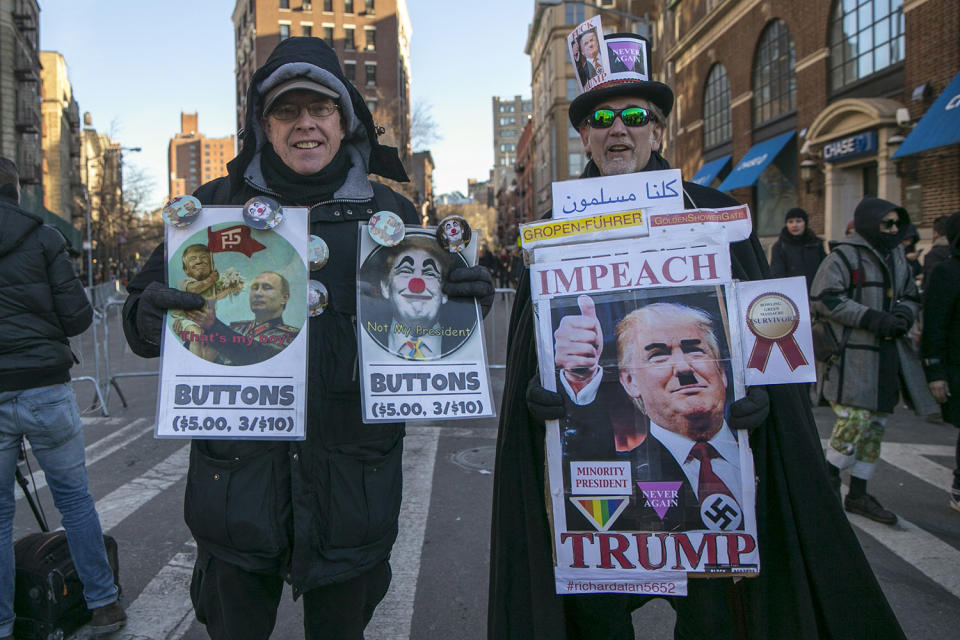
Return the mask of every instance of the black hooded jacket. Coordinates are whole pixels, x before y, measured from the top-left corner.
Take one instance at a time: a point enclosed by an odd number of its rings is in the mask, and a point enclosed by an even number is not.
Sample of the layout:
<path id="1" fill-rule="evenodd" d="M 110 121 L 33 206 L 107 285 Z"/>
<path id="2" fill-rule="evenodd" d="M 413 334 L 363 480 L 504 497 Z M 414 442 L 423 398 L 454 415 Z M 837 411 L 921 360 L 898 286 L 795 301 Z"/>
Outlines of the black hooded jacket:
<path id="1" fill-rule="evenodd" d="M 309 319 L 306 441 L 290 443 L 194 440 L 184 508 L 186 519 L 202 553 L 209 553 L 246 569 L 282 574 L 294 586 L 294 594 L 357 576 L 387 559 L 396 537 L 401 496 L 402 423 L 362 424 L 358 373 L 356 309 L 357 224 L 381 209 L 396 212 L 408 225 L 419 222 L 413 204 L 384 186 L 367 180 L 367 170 L 396 179 L 407 179 L 393 149 L 377 145 L 371 116 L 360 94 L 343 76 L 334 51 L 318 38 L 292 38 L 282 41 L 252 78 L 247 97 L 247 114 L 240 155 L 228 164 L 229 175 L 201 186 L 195 194 L 204 204 L 242 204 L 255 195 L 269 194 L 285 205 L 309 206 L 310 233 L 325 239 L 331 253 L 324 268 L 310 272 L 311 278 L 325 284 L 330 302 L 323 314 Z M 330 200 L 318 203 L 294 202 L 265 183 L 260 167 L 260 151 L 266 140 L 259 122 L 263 83 L 305 74 L 341 92 L 340 104 L 348 129 L 341 145 L 349 154 L 353 165 L 345 181 Z M 151 281 L 167 281 L 162 244 L 127 288 L 130 294 L 124 310 L 124 331 L 134 352 L 149 358 L 158 355 L 160 349 L 139 337 L 135 321 L 139 296 Z M 229 483 L 211 480 L 229 474 Z"/>
<path id="2" fill-rule="evenodd" d="M 794 236 L 784 227 L 779 238 L 771 249 L 771 258 L 770 265 L 771 277 L 777 278 L 799 276 L 805 276 L 808 290 L 818 269 L 826 254 L 823 247 L 823 242 L 813 231 L 808 228 L 799 236 Z"/>
<path id="3" fill-rule="evenodd" d="M 14 391 L 70 381 L 69 370 L 75 362 L 67 338 L 82 333 L 92 322 L 93 313 L 88 299 L 68 257 L 65 240 L 57 230 L 44 224 L 39 217 L 22 209 L 11 199 L 0 197 L 0 337 L 0 391 Z"/>
<path id="4" fill-rule="evenodd" d="M 828 483 L 824 456 L 804 385 L 766 386 L 770 400 L 770 417 L 750 438 L 758 481 L 756 503 L 761 571 L 758 577 L 727 584 L 727 597 L 737 604 L 736 624 L 743 626 L 743 638 L 794 640 L 904 638 L 903 633 L 878 584 L 841 507 Z M 526 385 L 537 372 L 538 365 L 529 276 L 522 276 L 510 321 L 506 376 L 498 435 L 493 503 L 487 637 L 491 640 L 577 640 L 593 636 L 579 634 L 580 610 L 604 611 L 609 598 L 628 597 L 608 594 L 556 595 L 552 546 L 545 494 L 545 425 L 530 415 L 525 398 Z M 733 277 L 742 281 L 769 278 L 769 269 L 755 234 L 746 240 L 730 244 Z M 726 194 L 684 181 L 685 204 L 689 208 L 722 208 L 739 204 Z M 670 168 L 664 159 L 655 153 L 644 171 Z M 581 177 L 596 177 L 600 174 L 591 160 Z M 635 607 L 643 603 L 638 595 Z"/>

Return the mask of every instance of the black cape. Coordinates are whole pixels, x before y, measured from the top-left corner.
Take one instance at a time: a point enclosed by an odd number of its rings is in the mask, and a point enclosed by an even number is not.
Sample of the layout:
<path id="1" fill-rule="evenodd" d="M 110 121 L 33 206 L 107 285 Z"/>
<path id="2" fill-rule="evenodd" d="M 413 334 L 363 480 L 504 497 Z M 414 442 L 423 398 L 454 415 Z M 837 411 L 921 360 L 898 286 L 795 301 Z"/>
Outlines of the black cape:
<path id="1" fill-rule="evenodd" d="M 771 406 L 768 421 L 750 436 L 757 477 L 757 515 L 761 570 L 759 577 L 743 579 L 734 586 L 742 612 L 737 625 L 748 638 L 876 640 L 905 637 L 828 482 L 824 456 L 805 385 L 778 385 L 767 387 Z M 592 595 L 555 595 L 552 548 L 545 498 L 545 425 L 529 415 L 524 394 L 528 383 L 538 370 L 529 278 L 525 272 L 520 281 L 510 321 L 506 375 L 498 436 L 493 498 L 487 637 L 493 640 L 563 640 L 572 636 L 565 621 L 574 615 L 573 599 L 607 597 Z M 730 245 L 734 279 L 749 280 L 769 278 L 769 269 L 759 240 L 752 233 L 750 238 Z M 715 190 L 684 181 L 686 207 L 721 208 L 739 203 Z M 656 154 L 644 170 L 669 168 L 665 161 Z M 600 175 L 591 161 L 582 178 Z"/>

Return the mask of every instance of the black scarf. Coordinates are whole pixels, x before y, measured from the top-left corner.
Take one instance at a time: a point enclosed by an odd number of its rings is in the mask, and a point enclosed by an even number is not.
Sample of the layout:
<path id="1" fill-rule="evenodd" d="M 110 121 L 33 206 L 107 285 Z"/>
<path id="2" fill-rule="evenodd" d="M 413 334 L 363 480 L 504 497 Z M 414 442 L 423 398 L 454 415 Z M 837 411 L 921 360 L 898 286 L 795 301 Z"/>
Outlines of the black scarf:
<path id="1" fill-rule="evenodd" d="M 348 173 L 353 164 L 343 145 L 326 167 L 311 175 L 302 175 L 294 171 L 284 164 L 271 145 L 267 143 L 262 149 L 261 160 L 261 167 L 265 181 L 272 190 L 283 195 L 283 197 L 301 205 L 309 205 L 332 199 L 333 194 L 344 184 Z"/>
<path id="2" fill-rule="evenodd" d="M 783 242 L 795 245 L 804 246 L 815 241 L 819 241 L 816 235 L 810 228 L 805 228 L 803 233 L 796 235 L 791 234 L 785 226 L 781 231 L 780 238 Z"/>

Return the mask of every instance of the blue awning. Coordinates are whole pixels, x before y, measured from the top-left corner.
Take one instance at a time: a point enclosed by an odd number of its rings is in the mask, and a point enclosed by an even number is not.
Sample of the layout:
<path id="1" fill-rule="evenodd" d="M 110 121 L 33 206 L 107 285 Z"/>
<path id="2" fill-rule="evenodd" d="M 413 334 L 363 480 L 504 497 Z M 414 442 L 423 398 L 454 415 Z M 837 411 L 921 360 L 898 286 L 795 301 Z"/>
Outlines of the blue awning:
<path id="1" fill-rule="evenodd" d="M 932 149 L 960 142 L 960 73 L 958 73 L 918 123 L 893 155 L 894 159 L 900 158 Z"/>
<path id="2" fill-rule="evenodd" d="M 691 181 L 696 184 L 703 186 L 709 186 L 729 162 L 732 156 L 728 154 L 717 159 L 707 163 L 701 167 Z"/>
<path id="3" fill-rule="evenodd" d="M 757 181 L 764 170 L 769 165 L 796 134 L 795 130 L 767 140 L 755 145 L 751 148 L 721 184 L 716 188 L 721 191 L 728 191 L 743 187 L 752 186 Z"/>

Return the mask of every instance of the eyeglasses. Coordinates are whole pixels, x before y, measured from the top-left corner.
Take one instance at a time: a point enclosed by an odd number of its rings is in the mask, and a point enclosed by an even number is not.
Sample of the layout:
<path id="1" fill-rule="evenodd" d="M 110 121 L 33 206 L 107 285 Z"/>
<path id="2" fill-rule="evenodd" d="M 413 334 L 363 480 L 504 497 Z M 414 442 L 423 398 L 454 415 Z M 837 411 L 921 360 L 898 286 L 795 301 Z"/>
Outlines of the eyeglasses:
<path id="1" fill-rule="evenodd" d="M 331 102 L 315 102 L 302 106 L 295 104 L 287 103 L 281 104 L 270 110 L 269 115 L 280 121 L 290 121 L 298 119 L 304 107 L 310 116 L 314 118 L 320 119 L 328 117 L 340 109 L 339 105 Z"/>
<path id="2" fill-rule="evenodd" d="M 898 217 L 893 219 L 882 219 L 880 222 L 881 226 L 886 229 L 891 229 L 896 226 L 899 227 L 899 221 Z"/>
<path id="3" fill-rule="evenodd" d="M 626 127 L 642 127 L 651 122 L 658 122 L 657 117 L 647 109 L 636 107 L 631 107 L 619 110 L 602 108 L 594 110 L 591 114 L 588 115 L 586 121 L 589 126 L 600 129 L 611 127 L 618 115 Z"/>

